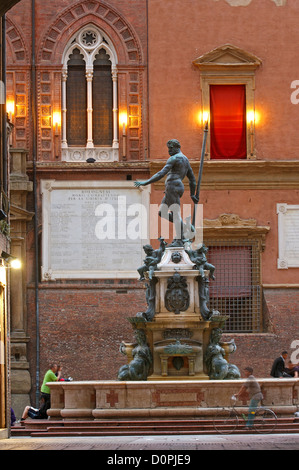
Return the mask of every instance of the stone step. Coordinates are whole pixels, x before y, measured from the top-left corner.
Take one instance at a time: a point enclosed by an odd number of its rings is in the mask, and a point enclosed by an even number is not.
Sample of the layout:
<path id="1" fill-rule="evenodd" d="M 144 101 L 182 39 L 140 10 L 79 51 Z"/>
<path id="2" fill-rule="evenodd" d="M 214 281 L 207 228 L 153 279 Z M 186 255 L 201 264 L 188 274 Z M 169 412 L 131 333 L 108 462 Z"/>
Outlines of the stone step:
<path id="1" fill-rule="evenodd" d="M 204 426 L 191 426 L 187 424 L 186 425 L 175 428 L 172 426 L 108 426 L 108 432 L 132 432 L 136 433 L 136 431 L 141 432 L 153 432 L 176 433 L 186 431 L 193 431 L 206 430 L 213 429 L 213 424 L 208 425 Z M 79 427 L 65 426 L 61 428 L 55 427 L 47 427 L 48 432 L 56 431 L 63 432 L 102 432 L 100 431 L 107 432 L 107 426 L 98 427 L 96 426 L 90 426 Z"/>
<path id="2" fill-rule="evenodd" d="M 138 435 L 142 436 L 165 435 L 169 436 L 174 435 L 213 435 L 218 434 L 214 429 L 188 430 L 184 431 L 180 430 L 165 431 L 149 430 L 140 430 L 136 428 L 136 430 L 126 431 L 122 430 L 114 431 L 103 431 L 76 431 L 74 430 L 70 431 L 54 430 L 46 432 L 40 432 L 30 433 L 31 437 L 77 437 L 82 436 L 88 437 L 95 436 L 138 436 Z M 298 433 L 299 430 L 289 429 L 287 428 L 282 430 L 277 427 L 276 430 L 272 432 L 276 434 L 282 433 L 286 433 L 290 434 L 294 433 Z M 248 434 L 248 431 L 245 429 L 239 429 L 235 431 L 234 430 L 234 434 Z"/>
<path id="3" fill-rule="evenodd" d="M 140 424 L 149 426 L 156 425 L 181 425 L 187 423 L 192 425 L 207 424 L 213 422 L 213 417 L 200 418 L 196 417 L 192 418 L 188 417 L 188 418 L 175 419 L 169 418 L 152 418 L 112 419 L 92 419 L 88 420 L 62 419 L 58 420 L 48 419 L 28 419 L 22 423 L 22 425 L 28 427 L 37 425 L 47 427 L 50 425 L 61 426 L 66 426 L 70 425 L 74 426 L 78 425 L 79 426 L 84 425 L 88 426 L 113 425 L 124 425 L 139 426 Z M 299 417 L 286 416 L 284 417 L 278 417 L 277 420 L 280 423 L 294 423 L 299 425 Z"/>
<path id="4" fill-rule="evenodd" d="M 14 426 L 11 431 L 12 436 L 25 436 L 46 437 L 55 436 L 82 436 L 147 435 L 206 434 L 216 434 L 213 424 L 213 419 L 203 419 L 159 420 L 149 420 L 106 420 L 94 421 L 34 420 L 27 420 L 21 425 Z M 278 418 L 276 430 L 273 432 L 294 433 L 299 432 L 299 419 L 291 417 L 285 418 Z M 241 422 L 236 432 L 241 433 L 249 432 L 242 428 Z"/>

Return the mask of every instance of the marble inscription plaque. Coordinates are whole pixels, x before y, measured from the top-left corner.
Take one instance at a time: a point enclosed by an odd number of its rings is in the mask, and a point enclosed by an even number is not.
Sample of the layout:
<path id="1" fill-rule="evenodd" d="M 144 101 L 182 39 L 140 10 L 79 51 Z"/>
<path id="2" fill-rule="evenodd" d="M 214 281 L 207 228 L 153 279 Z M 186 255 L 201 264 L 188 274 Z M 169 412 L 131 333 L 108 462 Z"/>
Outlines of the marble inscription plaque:
<path id="1" fill-rule="evenodd" d="M 140 191 L 134 188 L 133 182 L 77 182 L 43 181 L 42 185 L 43 199 L 43 261 L 42 274 L 43 280 L 82 278 L 137 278 L 137 268 L 141 265 L 143 257 L 143 244 L 148 242 L 145 226 L 147 225 L 148 191 Z M 144 212 L 140 214 L 142 207 Z"/>
<path id="2" fill-rule="evenodd" d="M 282 204 L 277 204 L 278 224 L 279 253 L 278 264 L 278 269 L 287 269 L 293 267 L 299 267 L 299 205 L 291 205 L 280 203 Z"/>

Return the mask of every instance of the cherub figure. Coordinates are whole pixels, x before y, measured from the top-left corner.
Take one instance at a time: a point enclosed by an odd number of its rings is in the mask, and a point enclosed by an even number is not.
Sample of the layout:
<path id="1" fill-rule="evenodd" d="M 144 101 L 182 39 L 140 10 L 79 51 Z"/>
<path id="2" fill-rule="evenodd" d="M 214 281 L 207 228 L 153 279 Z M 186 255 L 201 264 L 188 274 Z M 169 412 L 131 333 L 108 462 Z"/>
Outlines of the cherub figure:
<path id="1" fill-rule="evenodd" d="M 154 271 L 161 260 L 167 244 L 161 236 L 159 239 L 160 243 L 160 247 L 158 249 L 154 250 L 151 245 L 147 244 L 142 247 L 147 257 L 144 259 L 144 265 L 137 269 L 140 276 L 140 280 L 145 280 L 145 273 L 148 272 L 148 276 L 149 280 L 152 280 Z"/>
<path id="2" fill-rule="evenodd" d="M 214 280 L 215 280 L 214 272 L 215 270 L 215 266 L 209 263 L 208 263 L 206 255 L 207 251 L 208 253 L 208 248 L 203 245 L 201 247 L 195 250 L 186 250 L 189 256 L 191 261 L 195 264 L 196 269 L 198 269 L 202 278 L 206 277 L 204 276 L 204 270 L 209 270 L 209 277 Z"/>

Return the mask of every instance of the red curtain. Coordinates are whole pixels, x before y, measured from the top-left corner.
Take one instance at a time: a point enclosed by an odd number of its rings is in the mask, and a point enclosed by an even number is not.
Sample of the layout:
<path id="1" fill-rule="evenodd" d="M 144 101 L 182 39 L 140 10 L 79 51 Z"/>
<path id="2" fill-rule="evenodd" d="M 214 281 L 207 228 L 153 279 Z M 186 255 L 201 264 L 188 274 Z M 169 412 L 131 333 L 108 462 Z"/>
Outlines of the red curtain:
<path id="1" fill-rule="evenodd" d="M 211 159 L 241 159 L 246 158 L 247 154 L 246 145 L 246 96 L 245 85 L 210 85 L 210 108 L 211 122 L 210 126 L 211 134 Z"/>

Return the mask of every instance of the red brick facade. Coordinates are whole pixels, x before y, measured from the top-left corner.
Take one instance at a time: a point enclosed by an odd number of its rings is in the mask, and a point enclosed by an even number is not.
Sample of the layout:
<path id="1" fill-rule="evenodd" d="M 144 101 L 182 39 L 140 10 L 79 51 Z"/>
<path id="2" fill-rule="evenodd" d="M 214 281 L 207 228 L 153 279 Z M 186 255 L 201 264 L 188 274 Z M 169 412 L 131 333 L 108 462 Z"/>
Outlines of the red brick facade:
<path id="1" fill-rule="evenodd" d="M 119 367 L 124 364 L 125 358 L 119 351 L 120 338 L 127 341 L 132 340 L 132 329 L 126 317 L 136 316 L 137 311 L 143 311 L 145 304 L 144 296 L 145 292 L 133 283 L 120 284 L 116 281 L 107 283 L 92 283 L 86 286 L 81 284 L 73 285 L 68 284 L 57 287 L 46 286 L 40 290 L 40 301 L 41 321 L 40 329 L 41 345 L 41 364 L 46 365 L 51 358 L 60 361 L 63 365 L 64 374 L 77 379 L 92 380 L 100 379 L 107 380 L 116 377 Z M 29 288 L 28 301 L 29 310 L 34 312 L 34 290 Z M 30 349 L 30 358 L 33 364 L 35 359 L 34 334 Z M 30 331 L 34 331 L 34 316 L 30 321 Z"/>
<path id="2" fill-rule="evenodd" d="M 203 133 L 196 117 L 202 108 L 201 73 L 193 62 L 211 50 L 229 43 L 260 58 L 261 64 L 255 74 L 255 105 L 261 117 L 255 131 L 255 161 L 221 163 L 206 161 L 200 202 L 204 205 L 204 219 L 215 220 L 223 213 L 238 214 L 241 219 L 254 219 L 258 227 L 270 228 L 264 240 L 261 255 L 261 285 L 263 289 L 262 327 L 259 334 L 231 333 L 228 337 L 234 337 L 238 348 L 233 362 L 242 369 L 251 362 L 258 376 L 267 376 L 273 359 L 284 349 L 290 350 L 299 328 L 299 268 L 277 270 L 278 228 L 276 208 L 277 203 L 298 204 L 298 134 L 297 130 L 298 110 L 291 102 L 291 81 L 296 79 L 296 46 L 299 36 L 296 20 L 299 12 L 296 0 L 287 0 L 281 8 L 269 0 L 253 1 L 247 6 L 232 6 L 226 0 L 214 1 L 115 0 L 105 1 L 92 0 L 74 1 L 64 0 L 47 2 L 37 0 L 35 13 L 37 146 L 36 150 L 39 238 L 43 232 L 41 210 L 40 181 L 44 179 L 67 180 L 110 180 L 145 179 L 149 177 L 152 165 L 167 156 L 166 141 L 171 138 L 180 139 L 184 153 L 191 159 L 197 172 Z M 39 282 L 40 342 L 40 368 L 42 376 L 51 360 L 62 362 L 65 374 L 79 380 L 100 379 L 114 379 L 125 358 L 117 351 L 121 340 L 132 340 L 132 330 L 126 318 L 145 308 L 145 291 L 138 281 L 107 280 Z M 97 163 L 92 168 L 84 163 L 62 162 L 61 151 L 62 130 L 59 126 L 58 147 L 52 119 L 55 110 L 61 110 L 63 53 L 71 36 L 87 24 L 94 24 L 107 34 L 116 49 L 118 57 L 118 111 L 126 110 L 128 117 L 128 134 L 125 142 L 119 125 L 119 149 L 125 148 L 125 156 L 120 152 L 119 162 Z M 22 0 L 7 14 L 7 95 L 15 100 L 13 146 L 28 149 L 28 176 L 33 181 L 33 153 L 31 49 L 31 1 Z M 28 356 L 32 378 L 36 367 L 34 265 L 34 221 L 28 224 L 27 249 L 27 333 L 29 337 Z M 151 202 L 157 204 L 161 201 L 163 186 L 152 185 Z M 27 210 L 34 211 L 33 195 L 29 196 Z"/>

